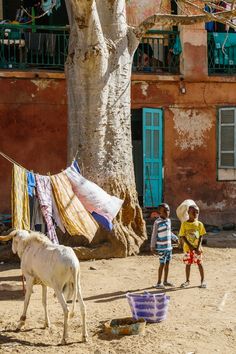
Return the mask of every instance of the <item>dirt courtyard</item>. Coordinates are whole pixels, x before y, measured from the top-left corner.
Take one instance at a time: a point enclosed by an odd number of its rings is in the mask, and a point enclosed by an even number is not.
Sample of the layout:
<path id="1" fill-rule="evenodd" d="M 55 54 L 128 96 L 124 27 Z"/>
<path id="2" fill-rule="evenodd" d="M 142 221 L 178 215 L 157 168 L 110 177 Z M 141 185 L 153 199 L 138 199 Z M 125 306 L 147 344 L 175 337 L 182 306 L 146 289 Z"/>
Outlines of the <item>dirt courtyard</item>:
<path id="1" fill-rule="evenodd" d="M 185 279 L 181 253 L 175 253 L 171 264 L 169 280 L 173 281 L 177 287 L 167 291 L 170 298 L 168 316 L 166 320 L 161 323 L 146 325 L 146 335 L 140 336 L 124 336 L 120 337 L 104 334 L 102 330 L 102 322 L 115 318 L 123 318 L 131 315 L 130 309 L 125 296 L 127 292 L 140 292 L 144 291 L 159 292 L 152 286 L 156 283 L 158 264 L 156 257 L 148 255 L 131 257 L 124 259 L 117 259 L 81 262 L 82 282 L 82 290 L 87 309 L 87 320 L 89 335 L 89 343 L 81 343 L 81 328 L 79 315 L 70 320 L 69 327 L 69 344 L 65 346 L 59 346 L 62 334 L 63 324 L 62 310 L 50 289 L 48 298 L 50 319 L 52 327 L 46 330 L 42 329 L 44 315 L 41 300 L 41 286 L 35 286 L 31 299 L 25 328 L 20 332 L 15 332 L 16 325 L 23 308 L 23 296 L 21 288 L 19 265 L 5 264 L 0 264 L 0 353 L 45 353 L 112 354 L 120 353 L 145 354 L 154 353 L 173 354 L 178 353 L 189 354 L 236 353 L 236 238 L 231 233 L 221 232 L 220 234 L 208 236 L 208 244 L 204 248 L 204 262 L 208 289 L 199 289 L 199 276 L 198 269 L 193 266 L 191 273 L 191 286 L 185 290 L 178 287 Z"/>

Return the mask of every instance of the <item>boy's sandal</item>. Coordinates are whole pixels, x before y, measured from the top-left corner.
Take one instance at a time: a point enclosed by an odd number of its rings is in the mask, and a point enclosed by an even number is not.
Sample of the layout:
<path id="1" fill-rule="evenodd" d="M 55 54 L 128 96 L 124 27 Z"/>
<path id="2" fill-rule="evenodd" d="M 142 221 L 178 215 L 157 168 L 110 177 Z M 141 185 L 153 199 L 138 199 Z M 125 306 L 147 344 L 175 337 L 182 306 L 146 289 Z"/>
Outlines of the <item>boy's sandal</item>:
<path id="1" fill-rule="evenodd" d="M 183 283 L 182 283 L 180 287 L 183 288 L 185 288 L 189 286 L 191 284 L 189 283 L 191 282 L 187 281 Z"/>
<path id="2" fill-rule="evenodd" d="M 155 288 L 160 289 L 165 289 L 165 288 L 164 284 L 158 283 L 155 285 Z"/>
<path id="3" fill-rule="evenodd" d="M 170 282 L 166 281 L 167 282 L 163 282 L 164 287 L 165 286 L 174 287 L 174 284 Z"/>
<path id="4" fill-rule="evenodd" d="M 207 285 L 204 281 L 202 284 L 201 282 L 200 288 L 207 288 Z"/>

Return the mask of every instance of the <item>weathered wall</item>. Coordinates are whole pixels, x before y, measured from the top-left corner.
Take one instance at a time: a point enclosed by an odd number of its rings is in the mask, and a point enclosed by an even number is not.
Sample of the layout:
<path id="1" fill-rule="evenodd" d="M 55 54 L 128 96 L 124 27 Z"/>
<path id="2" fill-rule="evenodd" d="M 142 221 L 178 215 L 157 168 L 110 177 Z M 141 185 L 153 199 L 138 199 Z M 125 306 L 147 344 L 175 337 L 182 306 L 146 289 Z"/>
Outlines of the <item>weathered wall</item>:
<path id="1" fill-rule="evenodd" d="M 236 79 L 232 78 L 215 79 L 211 78 L 204 82 L 179 81 L 179 77 L 150 75 L 133 75 L 132 84 L 132 108 L 153 107 L 164 109 L 164 197 L 174 210 L 180 202 L 187 198 L 193 198 L 201 207 L 201 218 L 204 222 L 221 224 L 222 222 L 235 221 L 234 205 L 236 194 L 236 182 L 227 182 L 217 181 L 217 157 L 216 128 L 217 112 L 218 106 L 236 105 Z M 49 171 L 55 173 L 66 167 L 67 114 L 65 80 L 57 78 L 34 78 L 34 74 L 27 78 L 22 73 L 22 78 L 0 78 L 1 89 L 0 102 L 0 126 L 1 132 L 0 149 L 27 168 L 45 174 Z M 10 203 L 11 164 L 0 156 L 0 212 L 9 211 Z M 186 94 L 180 94 L 180 85 L 184 85 L 186 89 Z"/>
<path id="2" fill-rule="evenodd" d="M 160 82 L 150 76 L 150 81 L 140 81 L 141 77 L 135 76 L 132 85 L 132 108 L 153 107 L 164 108 L 164 199 L 171 205 L 173 212 L 184 199 L 193 199 L 198 203 L 201 209 L 201 218 L 204 222 L 219 224 L 236 221 L 235 205 L 236 187 L 236 182 L 227 182 L 217 181 L 217 114 L 218 106 L 236 106 L 236 79 L 230 79 L 226 83 L 223 79 L 218 82 L 214 79 L 204 82 L 182 82 L 186 89 L 186 94 L 181 94 L 179 89 L 180 85 L 179 79 L 159 77 Z"/>
<path id="3" fill-rule="evenodd" d="M 188 26 L 181 26 L 180 35 L 182 46 L 182 52 L 180 58 L 180 71 L 185 79 L 195 80 L 207 79 L 208 73 L 208 55 L 206 43 L 207 43 L 207 33 L 205 30 L 204 23 Z"/>
<path id="4" fill-rule="evenodd" d="M 160 10 L 161 0 L 145 0 L 139 1 L 141 0 L 132 0 L 127 2 L 127 15 L 128 21 L 130 25 L 137 25 L 140 23 L 146 18 L 156 13 Z"/>
<path id="5" fill-rule="evenodd" d="M 66 167 L 67 150 L 66 146 L 67 136 L 67 112 L 66 99 L 65 80 L 56 79 L 18 78 L 0 78 L 1 91 L 0 100 L 0 129 L 1 133 L 0 146 L 0 150 L 28 169 L 44 174 L 48 172 L 55 173 Z M 0 156 L 0 212 L 6 212 L 10 210 L 10 201 L 11 173 L 12 165 Z"/>

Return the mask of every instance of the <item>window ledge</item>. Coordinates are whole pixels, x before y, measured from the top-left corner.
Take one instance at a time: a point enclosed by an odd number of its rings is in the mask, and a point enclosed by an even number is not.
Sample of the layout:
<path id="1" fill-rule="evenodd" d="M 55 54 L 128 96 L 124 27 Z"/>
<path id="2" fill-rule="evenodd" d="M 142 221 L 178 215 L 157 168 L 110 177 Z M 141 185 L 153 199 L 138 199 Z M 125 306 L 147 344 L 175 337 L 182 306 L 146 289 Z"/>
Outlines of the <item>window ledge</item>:
<path id="1" fill-rule="evenodd" d="M 218 180 L 221 181 L 236 181 L 236 168 L 218 168 Z"/>
<path id="2" fill-rule="evenodd" d="M 7 78 L 32 79 L 37 79 L 35 78 L 42 79 L 65 79 L 65 75 L 64 72 L 48 71 L 23 71 L 16 71 L 12 70 L 12 71 L 5 70 L 0 70 L 0 78 Z"/>

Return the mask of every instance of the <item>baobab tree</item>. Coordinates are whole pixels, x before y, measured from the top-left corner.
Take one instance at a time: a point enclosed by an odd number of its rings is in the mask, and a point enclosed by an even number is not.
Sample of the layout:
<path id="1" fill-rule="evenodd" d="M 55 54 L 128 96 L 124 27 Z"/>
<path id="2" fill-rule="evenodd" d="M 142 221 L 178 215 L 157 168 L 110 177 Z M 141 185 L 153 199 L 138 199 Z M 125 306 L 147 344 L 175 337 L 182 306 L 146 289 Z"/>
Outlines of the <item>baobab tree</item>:
<path id="1" fill-rule="evenodd" d="M 102 242 L 108 241 L 99 247 L 77 250 L 80 256 L 86 258 L 93 258 L 130 255 L 138 252 L 141 245 L 146 238 L 146 228 L 138 201 L 135 183 L 132 154 L 130 106 L 130 90 L 131 72 L 133 56 L 141 38 L 148 30 L 156 25 L 166 25 L 193 24 L 197 22 L 206 22 L 213 19 L 219 22 L 229 23 L 234 11 L 234 1 L 232 5 L 232 11 L 226 11 L 221 7 L 221 11 L 214 14 L 204 11 L 204 5 L 207 1 L 179 1 L 178 3 L 198 11 L 198 14 L 190 14 L 172 15 L 163 13 L 155 14 L 146 19 L 135 28 L 128 25 L 126 18 L 126 0 L 66 0 L 68 14 L 70 26 L 70 39 L 68 56 L 65 67 L 68 91 L 68 156 L 70 160 L 78 153 L 80 166 L 82 167 L 85 177 L 93 181 L 110 193 L 124 199 L 123 207 L 115 221 L 113 231 L 102 236 Z M 209 5 L 216 6 L 213 0 Z"/>

